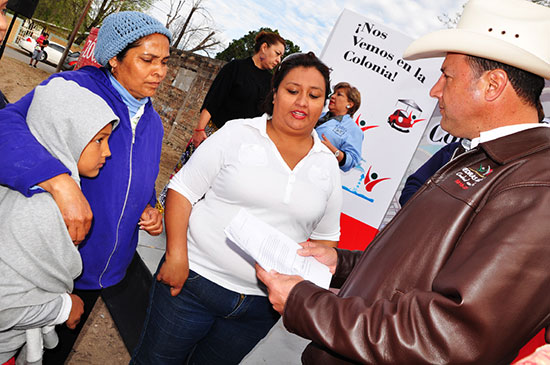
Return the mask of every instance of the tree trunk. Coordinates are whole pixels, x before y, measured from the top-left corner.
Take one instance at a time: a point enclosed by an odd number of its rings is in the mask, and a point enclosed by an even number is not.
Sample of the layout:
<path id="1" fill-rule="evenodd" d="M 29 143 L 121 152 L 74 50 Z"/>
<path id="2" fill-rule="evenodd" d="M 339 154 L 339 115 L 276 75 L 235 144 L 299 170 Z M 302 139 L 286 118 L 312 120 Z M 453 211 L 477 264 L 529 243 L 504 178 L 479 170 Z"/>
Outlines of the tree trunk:
<path id="1" fill-rule="evenodd" d="M 176 41 L 173 45 L 173 47 L 177 48 L 186 31 L 187 28 L 193 15 L 199 8 L 200 1 L 199 3 L 193 6 L 190 11 L 180 32 Z"/>

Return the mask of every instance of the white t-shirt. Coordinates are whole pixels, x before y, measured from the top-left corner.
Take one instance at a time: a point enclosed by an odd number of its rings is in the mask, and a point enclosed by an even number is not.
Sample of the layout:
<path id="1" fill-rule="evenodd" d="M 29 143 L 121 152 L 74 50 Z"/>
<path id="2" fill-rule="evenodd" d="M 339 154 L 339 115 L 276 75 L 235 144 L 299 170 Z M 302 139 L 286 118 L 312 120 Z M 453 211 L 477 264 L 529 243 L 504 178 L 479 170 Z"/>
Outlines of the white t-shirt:
<path id="1" fill-rule="evenodd" d="M 240 119 L 231 121 L 203 142 L 184 166 L 171 180 L 169 187 L 186 197 L 194 205 L 190 217 L 188 233 L 188 252 L 190 269 L 225 288 L 241 294 L 266 296 L 265 288 L 260 286 L 255 274 L 254 261 L 227 239 L 223 231 L 240 209 L 245 208 L 252 214 L 289 236 L 297 242 L 303 242 L 310 238 L 322 240 L 338 241 L 340 234 L 340 218 L 342 195 L 339 167 L 335 158 L 313 130 L 314 146 L 292 171 L 285 162 L 266 132 L 267 115 L 251 119 Z M 198 201 L 205 194 L 205 198 Z"/>

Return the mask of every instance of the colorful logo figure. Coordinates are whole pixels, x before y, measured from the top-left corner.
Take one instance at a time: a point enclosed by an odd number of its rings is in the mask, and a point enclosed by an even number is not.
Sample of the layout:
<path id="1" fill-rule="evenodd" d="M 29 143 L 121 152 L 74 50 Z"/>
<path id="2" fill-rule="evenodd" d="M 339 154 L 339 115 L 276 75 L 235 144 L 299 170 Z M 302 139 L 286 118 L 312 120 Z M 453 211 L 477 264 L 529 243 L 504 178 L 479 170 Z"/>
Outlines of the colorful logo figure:
<path id="1" fill-rule="evenodd" d="M 362 172 L 356 185 L 352 188 L 346 186 L 342 186 L 344 190 L 345 190 L 370 202 L 374 202 L 374 199 L 365 195 L 361 193 L 363 187 L 368 193 L 371 193 L 376 185 L 385 180 L 390 180 L 390 178 L 379 178 L 379 176 L 376 172 L 372 172 L 372 166 L 369 167 L 367 172 L 361 165 L 366 161 L 362 160 L 361 159 L 361 163 L 354 168 Z"/>
<path id="2" fill-rule="evenodd" d="M 411 128 L 417 123 L 427 119 L 418 119 L 418 118 L 422 112 L 421 108 L 413 100 L 407 99 L 399 99 L 396 104 L 398 107 L 388 118 L 388 122 L 391 127 L 403 133 L 409 133 Z"/>
<path id="3" fill-rule="evenodd" d="M 364 181 L 365 188 L 367 192 L 372 192 L 373 188 L 379 183 L 385 180 L 389 180 L 391 178 L 378 178 L 378 174 L 373 172 L 372 174 L 371 172 L 372 166 L 370 166 L 368 171 L 366 174 Z"/>
<path id="4" fill-rule="evenodd" d="M 378 125 L 368 126 L 366 121 L 364 120 L 360 120 L 361 115 L 359 115 L 356 119 L 355 123 L 358 125 L 361 130 L 362 131 L 364 132 L 369 129 L 378 127 Z"/>
<path id="5" fill-rule="evenodd" d="M 468 168 L 479 176 L 483 178 L 487 176 L 493 172 L 493 169 L 490 168 L 490 166 L 484 167 L 481 164 L 478 169 L 474 169 L 470 168 Z"/>
<path id="6" fill-rule="evenodd" d="M 469 167 L 465 167 L 461 170 L 456 173 L 455 183 L 460 186 L 464 191 L 474 186 L 482 181 L 489 175 L 494 171 L 490 166 L 484 167 L 481 165 L 476 169 Z"/>

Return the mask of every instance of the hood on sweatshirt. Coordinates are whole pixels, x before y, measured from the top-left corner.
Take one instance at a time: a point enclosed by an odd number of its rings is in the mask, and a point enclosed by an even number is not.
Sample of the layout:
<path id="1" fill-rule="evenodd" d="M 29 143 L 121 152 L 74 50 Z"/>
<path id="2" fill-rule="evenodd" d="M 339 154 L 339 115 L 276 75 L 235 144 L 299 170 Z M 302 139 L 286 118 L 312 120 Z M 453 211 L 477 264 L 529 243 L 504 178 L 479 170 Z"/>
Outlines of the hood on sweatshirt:
<path id="1" fill-rule="evenodd" d="M 72 81 L 61 78 L 54 78 L 48 84 L 39 86 L 35 90 L 34 96 L 27 115 L 27 123 L 32 133 L 45 148 L 71 171 L 71 175 L 76 182 L 80 182 L 77 166 L 82 151 L 97 133 L 109 123 L 113 123 L 113 130 L 118 124 L 119 120 L 112 110 L 102 98 L 83 87 Z"/>

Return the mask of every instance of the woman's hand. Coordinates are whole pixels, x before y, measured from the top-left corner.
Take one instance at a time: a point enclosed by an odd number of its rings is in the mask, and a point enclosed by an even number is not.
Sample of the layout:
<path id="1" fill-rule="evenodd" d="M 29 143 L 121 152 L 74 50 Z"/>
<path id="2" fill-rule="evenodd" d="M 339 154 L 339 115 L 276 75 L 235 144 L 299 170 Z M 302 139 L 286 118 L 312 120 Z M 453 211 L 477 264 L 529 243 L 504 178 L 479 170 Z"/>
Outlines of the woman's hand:
<path id="1" fill-rule="evenodd" d="M 61 213 L 71 238 L 75 244 L 80 243 L 85 237 L 91 226 L 93 215 L 89 204 L 76 182 L 67 174 L 60 174 L 43 182 L 38 185 L 51 194 L 55 201 Z"/>
<path id="2" fill-rule="evenodd" d="M 328 140 L 324 134 L 322 134 L 322 141 L 321 141 L 324 145 L 328 147 L 330 151 L 334 154 L 338 151 L 338 148 L 337 148 Z M 339 163 L 343 160 L 344 156 L 344 152 L 342 151 L 341 150 L 338 156 L 336 156 L 336 158 Z"/>
<path id="3" fill-rule="evenodd" d="M 198 123 L 194 132 L 192 136 L 191 141 L 196 148 L 207 138 L 207 136 L 204 130 L 208 123 L 211 119 L 211 114 L 205 107 L 200 114 Z"/>
<path id="4" fill-rule="evenodd" d="M 195 130 L 191 138 L 191 141 L 195 147 L 198 147 L 207 137 L 207 136 L 204 130 Z"/>
<path id="5" fill-rule="evenodd" d="M 72 304 L 70 312 L 69 317 L 66 322 L 67 327 L 71 329 L 75 329 L 79 322 L 82 315 L 84 311 L 84 304 L 81 298 L 74 294 L 69 294 Z"/>
<path id="6" fill-rule="evenodd" d="M 141 216 L 139 221 L 139 225 L 140 229 L 144 230 L 151 235 L 156 236 L 161 234 L 163 230 L 162 218 L 162 214 L 155 208 L 149 205 L 148 204 Z"/>
<path id="7" fill-rule="evenodd" d="M 177 296 L 180 292 L 189 275 L 189 266 L 187 250 L 187 234 L 188 224 L 192 206 L 188 199 L 174 190 L 169 189 L 167 193 L 165 213 L 166 235 L 166 250 L 165 261 L 162 265 L 156 278 L 159 281 L 170 286 L 170 292 L 172 296 Z"/>
<path id="8" fill-rule="evenodd" d="M 334 248 L 324 244 L 308 241 L 299 244 L 304 248 L 298 250 L 297 253 L 301 256 L 308 257 L 306 256 L 311 256 L 321 263 L 327 266 L 332 274 L 334 274 L 336 269 L 338 258 L 337 252 Z"/>
<path id="9" fill-rule="evenodd" d="M 189 266 L 187 257 L 183 258 L 173 258 L 168 256 L 167 253 L 165 261 L 162 265 L 156 278 L 158 282 L 159 281 L 169 286 L 170 288 L 170 292 L 172 296 L 177 296 L 180 292 L 184 284 L 188 277 L 189 273 Z"/>
<path id="10" fill-rule="evenodd" d="M 324 145 L 328 147 L 330 151 L 334 154 L 336 152 L 337 148 L 328 140 L 324 134 L 322 134 L 322 141 L 321 141 Z"/>

